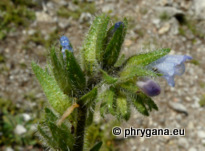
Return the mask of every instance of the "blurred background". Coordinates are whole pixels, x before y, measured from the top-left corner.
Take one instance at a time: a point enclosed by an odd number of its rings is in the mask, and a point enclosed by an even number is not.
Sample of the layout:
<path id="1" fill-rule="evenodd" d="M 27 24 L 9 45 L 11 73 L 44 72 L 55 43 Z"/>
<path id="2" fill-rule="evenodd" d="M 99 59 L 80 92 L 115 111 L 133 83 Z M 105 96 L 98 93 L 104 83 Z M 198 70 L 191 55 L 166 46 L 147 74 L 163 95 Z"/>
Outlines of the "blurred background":
<path id="1" fill-rule="evenodd" d="M 99 14 L 104 13 L 110 15 L 113 23 L 127 17 L 129 21 L 129 29 L 123 47 L 123 52 L 127 57 L 133 54 L 144 52 L 160 48 L 172 48 L 171 54 L 184 54 L 193 56 L 193 60 L 186 64 L 186 73 L 181 77 L 175 77 L 176 84 L 174 88 L 169 87 L 164 79 L 155 79 L 161 86 L 163 93 L 153 99 L 159 107 L 159 111 L 153 111 L 149 117 L 145 117 L 133 109 L 131 119 L 127 122 L 112 122 L 112 117 L 107 117 L 99 120 L 97 112 L 96 114 L 95 123 L 89 128 L 86 137 L 87 142 L 86 147 L 93 144 L 97 141 L 102 139 L 104 143 L 103 150 L 114 151 L 205 151 L 205 145 L 205 52 L 205 0 L 115 0 L 27 0 L 0 0 L 0 150 L 5 151 L 49 150 L 43 146 L 36 130 L 36 126 L 46 103 L 46 99 L 30 67 L 31 61 L 35 61 L 44 66 L 46 62 L 47 51 L 51 45 L 59 45 L 59 37 L 63 35 L 68 36 L 74 48 L 75 55 L 78 55 L 80 49 L 84 38 L 94 17 Z M 111 131 L 112 127 L 119 123 L 122 127 L 149 128 L 178 128 L 185 129 L 186 133 L 184 137 L 162 136 L 155 136 L 151 138 L 147 138 L 131 137 L 127 139 L 112 136 Z"/>

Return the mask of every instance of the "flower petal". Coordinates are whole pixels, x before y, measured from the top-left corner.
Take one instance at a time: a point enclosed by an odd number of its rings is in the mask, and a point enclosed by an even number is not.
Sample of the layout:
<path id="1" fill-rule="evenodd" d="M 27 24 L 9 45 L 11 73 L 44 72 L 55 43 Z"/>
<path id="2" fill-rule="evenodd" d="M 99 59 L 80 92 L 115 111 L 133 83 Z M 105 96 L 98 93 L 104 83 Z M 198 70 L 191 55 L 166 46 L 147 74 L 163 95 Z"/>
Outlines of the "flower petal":
<path id="1" fill-rule="evenodd" d="M 168 84 L 173 87 L 175 86 L 174 76 L 163 76 L 167 81 Z"/>
<path id="2" fill-rule="evenodd" d="M 175 75 L 179 75 L 181 76 L 185 71 L 185 67 L 184 63 L 187 59 L 188 60 L 192 59 L 192 57 L 185 55 L 167 55 L 163 57 L 154 62 L 147 66 L 150 69 L 155 69 L 159 72 L 163 74 L 163 76 L 167 81 L 170 86 L 174 86 L 175 85 L 174 78 Z"/>
<path id="3" fill-rule="evenodd" d="M 182 64 L 176 65 L 175 68 L 175 74 L 181 76 L 185 71 L 185 64 L 183 62 Z"/>

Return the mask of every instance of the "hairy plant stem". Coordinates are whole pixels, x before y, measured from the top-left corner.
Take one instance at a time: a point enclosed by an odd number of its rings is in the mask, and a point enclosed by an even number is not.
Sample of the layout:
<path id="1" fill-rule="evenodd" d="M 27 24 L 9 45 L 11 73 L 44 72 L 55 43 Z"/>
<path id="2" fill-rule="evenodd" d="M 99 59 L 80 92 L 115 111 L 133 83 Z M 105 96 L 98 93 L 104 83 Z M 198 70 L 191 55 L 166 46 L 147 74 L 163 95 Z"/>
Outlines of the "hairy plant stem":
<path id="1" fill-rule="evenodd" d="M 79 104 L 77 119 L 77 125 L 75 133 L 75 142 L 74 146 L 73 151 L 83 151 L 84 141 L 85 130 L 86 122 L 86 115 L 87 109 L 86 105 L 82 104 Z"/>

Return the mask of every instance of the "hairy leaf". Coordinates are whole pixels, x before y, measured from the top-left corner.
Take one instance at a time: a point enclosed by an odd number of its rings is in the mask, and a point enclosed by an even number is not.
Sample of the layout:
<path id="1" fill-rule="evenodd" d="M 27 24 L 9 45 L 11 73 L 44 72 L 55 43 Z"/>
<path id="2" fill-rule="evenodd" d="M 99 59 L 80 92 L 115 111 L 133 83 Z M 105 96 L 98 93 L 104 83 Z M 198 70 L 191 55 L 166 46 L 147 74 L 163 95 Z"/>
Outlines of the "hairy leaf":
<path id="1" fill-rule="evenodd" d="M 65 68 L 63 58 L 61 54 L 60 57 L 61 55 L 60 61 L 58 58 L 56 52 L 55 47 L 53 47 L 50 49 L 50 53 L 51 61 L 52 65 L 53 73 L 58 84 L 61 89 L 65 94 L 69 95 L 71 93 L 72 89 L 72 87 L 70 79 L 69 80 L 68 75 Z"/>
<path id="2" fill-rule="evenodd" d="M 103 76 L 103 78 L 107 84 L 115 84 L 113 83 L 117 82 L 118 79 L 111 76 L 107 74 L 108 73 L 102 70 L 99 70 L 102 72 Z"/>
<path id="3" fill-rule="evenodd" d="M 98 52 L 96 56 L 96 52 L 97 44 L 99 44 L 101 42 L 101 38 L 105 35 L 100 32 L 102 25 L 105 25 L 107 21 L 105 21 L 106 19 L 105 15 L 102 15 L 95 18 L 87 36 L 84 43 L 83 48 L 81 52 L 83 57 L 84 67 L 85 70 L 87 75 L 93 76 L 97 74 L 99 70 L 99 65 L 97 60 L 97 56 L 100 60 L 101 50 L 101 46 L 98 47 Z"/>
<path id="4" fill-rule="evenodd" d="M 66 50 L 66 61 L 68 76 L 72 84 L 72 86 L 76 91 L 77 92 L 81 90 L 81 91 L 85 89 L 86 83 L 86 81 L 83 71 L 82 71 L 80 66 L 76 60 L 72 52 L 70 52 Z"/>
<path id="5" fill-rule="evenodd" d="M 91 150 L 89 151 L 100 151 L 100 149 L 102 145 L 102 141 L 99 142 L 93 146 Z"/>
<path id="6" fill-rule="evenodd" d="M 50 104 L 53 108 L 53 109 L 57 111 L 58 113 L 63 114 L 66 109 L 70 106 L 71 106 L 71 102 L 70 98 L 61 91 L 57 83 L 53 77 L 51 76 L 36 64 L 33 61 L 32 66 L 32 68 L 38 80 L 41 85 L 48 100 Z"/>
<path id="7" fill-rule="evenodd" d="M 170 49 L 168 48 L 166 49 L 161 49 L 157 50 L 142 54 L 140 54 L 132 56 L 127 60 L 125 68 L 128 66 L 143 66 L 143 67 L 153 62 L 166 55 L 170 52 Z"/>
<path id="8" fill-rule="evenodd" d="M 108 68 L 112 66 L 116 63 L 117 59 L 118 59 L 122 44 L 123 44 L 126 33 L 127 27 L 127 21 L 128 20 L 124 19 L 123 24 L 121 24 L 119 28 L 115 31 L 112 37 L 106 46 L 105 52 L 103 58 L 103 68 Z M 112 25 L 111 30 L 114 28 Z M 108 33 L 110 31 L 109 29 Z"/>
<path id="9" fill-rule="evenodd" d="M 120 83 L 125 82 L 137 77 L 142 77 L 147 76 L 152 77 L 156 77 L 157 75 L 156 73 L 152 71 L 141 67 L 133 66 L 129 66 L 125 68 L 120 72 L 120 80 L 119 78 L 118 83 Z"/>
<path id="10" fill-rule="evenodd" d="M 96 57 L 97 59 L 99 64 L 102 64 L 103 57 L 104 51 L 104 40 L 106 36 L 108 23 L 109 23 L 110 18 L 104 15 L 102 15 L 102 20 L 99 25 L 98 30 L 97 36 L 96 47 Z"/>

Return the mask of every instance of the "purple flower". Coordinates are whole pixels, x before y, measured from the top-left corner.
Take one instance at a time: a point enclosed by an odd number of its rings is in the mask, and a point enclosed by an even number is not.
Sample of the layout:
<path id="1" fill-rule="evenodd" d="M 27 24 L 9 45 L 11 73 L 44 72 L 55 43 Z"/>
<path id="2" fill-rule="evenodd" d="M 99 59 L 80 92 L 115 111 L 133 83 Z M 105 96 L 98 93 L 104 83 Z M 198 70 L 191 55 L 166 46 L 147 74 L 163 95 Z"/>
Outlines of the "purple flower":
<path id="1" fill-rule="evenodd" d="M 179 75 L 181 76 L 185 71 L 185 66 L 184 62 L 187 60 L 191 60 L 192 58 L 192 57 L 185 55 L 167 55 L 163 57 L 154 62 L 147 66 L 150 69 L 155 69 L 163 75 L 163 76 L 167 81 L 169 85 L 173 87 L 175 86 L 174 77 L 175 75 Z"/>
<path id="2" fill-rule="evenodd" d="M 151 97 L 154 96 L 156 96 L 160 94 L 161 90 L 160 86 L 155 82 L 153 80 L 146 78 L 143 79 L 137 82 L 137 86 L 147 95 Z"/>
<path id="3" fill-rule="evenodd" d="M 61 47 L 62 45 L 62 50 L 61 50 L 63 54 L 64 58 L 65 56 L 65 50 L 67 50 L 71 52 L 73 52 L 73 49 L 68 38 L 66 36 L 62 36 L 60 39 Z"/>

